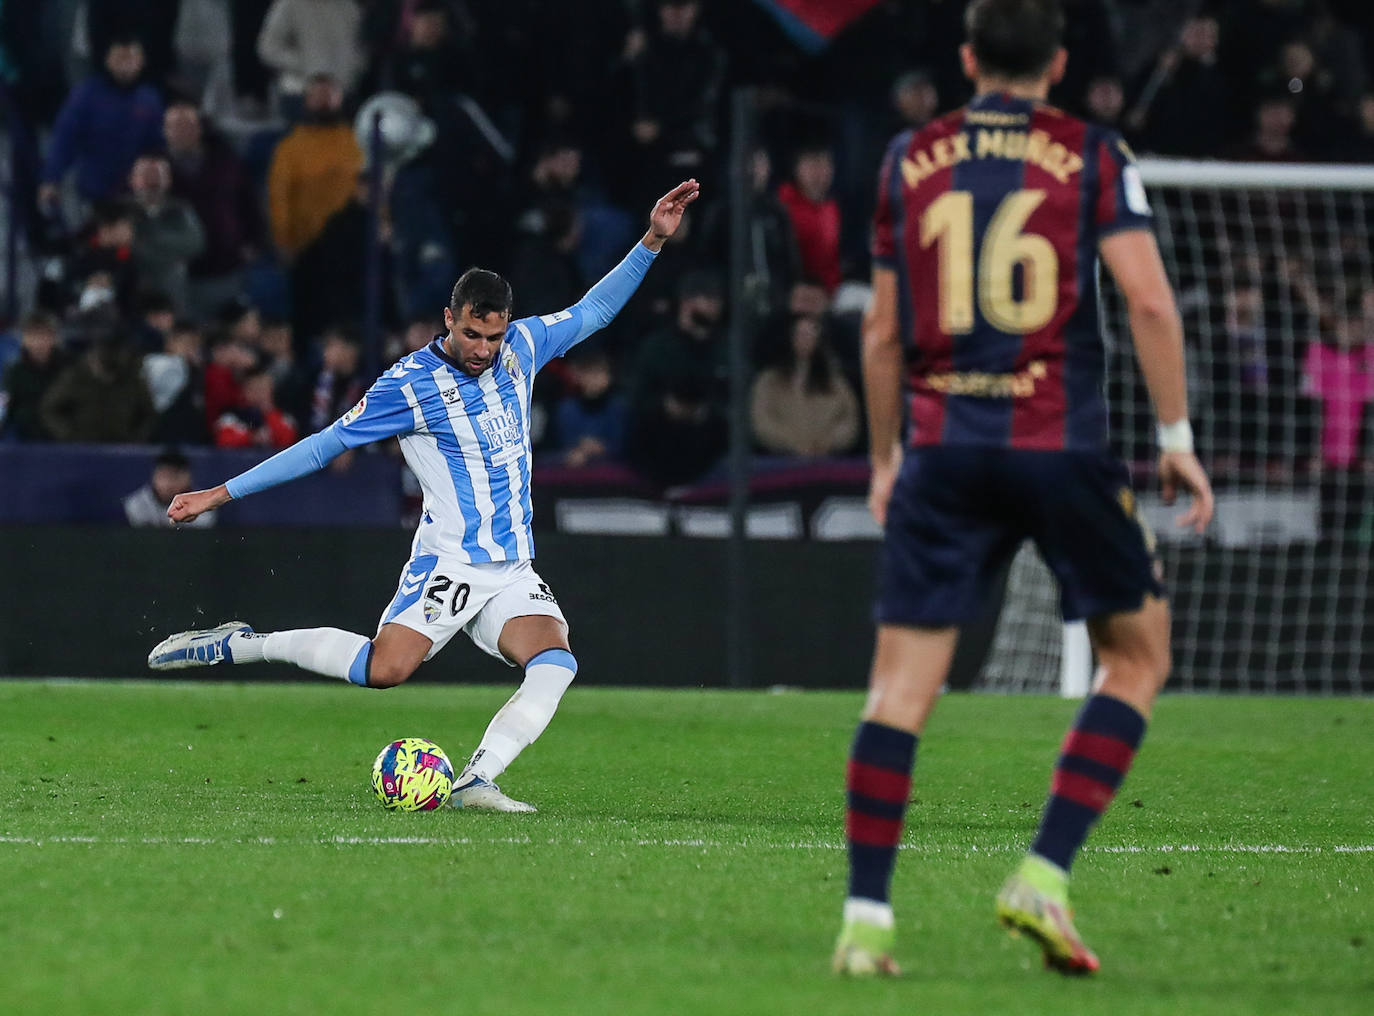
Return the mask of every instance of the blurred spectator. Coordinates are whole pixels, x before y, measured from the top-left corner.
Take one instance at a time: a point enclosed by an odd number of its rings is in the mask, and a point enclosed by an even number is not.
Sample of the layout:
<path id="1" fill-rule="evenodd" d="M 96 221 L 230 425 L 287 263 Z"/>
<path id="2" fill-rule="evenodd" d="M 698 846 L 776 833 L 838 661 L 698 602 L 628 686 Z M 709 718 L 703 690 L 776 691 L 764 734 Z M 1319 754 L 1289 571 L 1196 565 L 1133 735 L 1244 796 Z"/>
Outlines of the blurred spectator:
<path id="1" fill-rule="evenodd" d="M 155 421 L 154 409 L 141 372 L 141 358 L 130 342 L 117 329 L 109 329 L 94 339 L 87 350 L 52 383 L 43 397 L 40 410 L 43 425 L 55 440 L 66 442 L 107 443 L 139 443 L 150 437 Z"/>
<path id="2" fill-rule="evenodd" d="M 234 336 L 228 328 L 216 329 L 209 340 L 209 361 L 205 370 L 205 409 L 207 426 L 212 429 L 225 412 L 243 401 L 242 382 L 244 377 L 257 366 L 258 356 L 252 347 Z"/>
<path id="3" fill-rule="evenodd" d="M 166 512 L 175 495 L 191 490 L 192 476 L 189 460 L 178 450 L 169 447 L 160 453 L 155 460 L 149 481 L 123 499 L 123 507 L 128 524 L 135 527 L 169 527 L 173 525 Z M 217 513 L 211 509 L 185 525 L 192 528 L 209 528 L 215 525 Z"/>
<path id="4" fill-rule="evenodd" d="M 1159 154 L 1197 157 L 1216 152 L 1218 144 L 1233 136 L 1229 80 L 1219 63 L 1220 28 L 1215 16 L 1192 16 L 1184 22 L 1176 44 L 1165 49 L 1137 88 L 1123 124 L 1144 150 Z"/>
<path id="5" fill-rule="evenodd" d="M 891 91 L 891 102 L 897 117 L 898 124 L 891 133 L 907 129 L 919 130 L 933 119 L 939 106 L 939 96 L 931 75 L 925 69 L 915 69 L 902 74 L 894 81 Z"/>
<path id="6" fill-rule="evenodd" d="M 205 390 L 203 366 L 203 340 L 199 328 L 188 320 L 178 320 L 168 331 L 162 350 L 144 355 L 142 367 L 143 377 L 158 417 L 151 440 L 161 443 L 186 444 L 208 444 L 208 434 L 205 415 Z"/>
<path id="7" fill-rule="evenodd" d="M 411 353 L 417 352 L 425 348 L 440 334 L 444 331 L 441 318 L 427 316 L 418 316 L 409 321 L 400 337 L 399 343 L 388 350 L 387 358 L 388 362 L 398 360 Z"/>
<path id="8" fill-rule="evenodd" d="M 1345 123 L 1343 114 L 1348 115 L 1353 109 L 1353 102 L 1342 109 L 1335 94 L 1332 76 L 1326 69 L 1319 66 L 1311 48 L 1304 41 L 1290 41 L 1281 48 L 1275 65 L 1261 73 L 1259 81 L 1265 94 L 1287 94 L 1291 96 L 1296 118 L 1293 134 L 1298 146 L 1309 154 L 1324 157 L 1339 150 L 1343 144 Z"/>
<path id="9" fill-rule="evenodd" d="M 81 314 L 104 305 L 119 309 L 118 313 L 126 315 L 133 312 L 136 289 L 136 278 L 133 260 L 134 232 L 134 214 L 129 205 L 121 200 L 102 201 L 95 207 L 89 229 L 77 239 L 74 250 L 61 264 L 60 277 L 46 278 L 40 289 L 40 302 L 47 307 L 64 310 L 72 306 Z"/>
<path id="10" fill-rule="evenodd" d="M 220 307 L 218 318 L 228 329 L 233 338 L 252 349 L 257 349 L 261 337 L 262 319 L 257 307 L 242 297 Z"/>
<path id="11" fill-rule="evenodd" d="M 50 138 L 39 191 L 39 205 L 51 210 L 57 204 L 60 185 L 69 171 L 74 169 L 77 195 L 89 203 L 117 195 L 124 187 L 130 170 L 138 154 L 158 148 L 161 142 L 162 101 L 154 87 L 140 82 L 144 64 L 143 49 L 137 39 L 128 36 L 112 39 L 105 53 L 102 69 L 90 75 L 72 91 L 59 113 Z"/>
<path id="12" fill-rule="evenodd" d="M 1120 80 L 1114 76 L 1107 75 L 1094 78 L 1088 84 L 1084 100 L 1084 111 L 1087 119 L 1099 124 L 1119 130 L 1123 129 L 1122 118 L 1124 107 L 1124 94 Z"/>
<path id="13" fill-rule="evenodd" d="M 301 250 L 291 272 L 292 324 L 298 346 L 302 349 L 321 335 L 325 328 L 340 323 L 361 327 L 366 310 L 368 291 L 367 257 L 371 236 L 368 177 L 358 172 L 351 197 L 331 214 L 316 237 Z M 379 296 L 384 304 L 384 316 L 390 319 L 389 253 L 390 227 L 388 219 L 383 215 L 378 224 L 382 245 L 382 274 Z"/>
<path id="14" fill-rule="evenodd" d="M 611 361 L 601 345 L 585 343 L 574 348 L 566 357 L 572 390 L 558 403 L 555 416 L 555 429 L 562 465 L 571 468 L 580 468 L 593 463 L 619 460 L 623 454 L 627 417 L 625 402 L 614 389 Z"/>
<path id="15" fill-rule="evenodd" d="M 309 91 L 314 77 L 329 76 L 346 93 L 352 90 L 363 70 L 365 60 L 360 36 L 361 10 L 356 0 L 275 0 L 265 16 L 257 42 L 257 51 L 264 65 L 276 72 L 275 89 L 284 115 L 290 117 L 303 102 L 309 113 Z"/>
<path id="16" fill-rule="evenodd" d="M 853 448 L 859 431 L 859 407 L 857 397 L 840 370 L 835 356 L 826 344 L 822 322 L 814 317 L 797 317 L 792 323 L 790 348 L 779 364 L 760 371 L 751 393 L 751 418 L 756 441 L 766 450 L 775 454 L 813 457 L 843 453 Z"/>
<path id="17" fill-rule="evenodd" d="M 176 310 L 170 298 L 164 293 L 156 290 L 145 289 L 140 291 L 135 300 L 136 319 L 133 323 L 133 338 L 135 346 L 143 352 L 160 351 L 176 320 Z"/>
<path id="18" fill-rule="evenodd" d="M 1074 110 L 1083 108 L 1088 83 L 1098 77 L 1119 74 L 1117 33 L 1112 13 L 1113 0 L 1061 0 L 1064 17 L 1063 45 L 1069 55 L 1063 79 L 1053 87 L 1050 98 L 1055 105 Z"/>
<path id="19" fill-rule="evenodd" d="M 714 392 L 704 385 L 700 377 L 681 374 L 667 377 L 665 386 L 655 399 L 639 406 L 633 414 L 627 437 L 626 456 L 631 466 L 643 477 L 662 487 L 669 487 L 696 481 L 722 458 L 728 446 L 728 427 L 725 414 Z"/>
<path id="20" fill-rule="evenodd" d="M 254 369 L 243 378 L 241 401 L 223 411 L 216 421 L 213 430 L 215 446 L 223 448 L 252 448 L 283 449 L 296 442 L 298 433 L 295 421 L 275 405 L 273 382 L 270 373 L 264 369 Z"/>
<path id="21" fill-rule="evenodd" d="M 86 47 L 77 46 L 86 55 L 106 54 L 111 45 L 123 40 L 137 40 L 144 54 L 147 80 L 159 90 L 165 89 L 171 82 L 176 63 L 173 45 L 175 27 L 184 0 L 84 0 L 83 9 Z"/>
<path id="22" fill-rule="evenodd" d="M 830 194 L 834 178 L 833 158 L 828 146 L 812 144 L 799 149 L 795 156 L 792 178 L 781 185 L 777 197 L 790 216 L 800 253 L 803 276 L 821 283 L 831 294 L 842 280 L 840 254 L 841 220 L 839 205 Z"/>
<path id="23" fill-rule="evenodd" d="M 54 436 L 47 428 L 40 411 L 45 394 L 67 366 L 67 360 L 59 343 L 59 324 L 56 316 L 40 311 L 29 314 L 20 324 L 21 348 L 19 358 L 6 369 L 0 402 L 0 430 L 22 441 L 49 441 Z"/>
<path id="24" fill-rule="evenodd" d="M 263 240 L 263 219 L 261 203 L 237 154 L 222 135 L 208 127 L 195 105 L 187 101 L 175 101 L 168 107 L 162 124 L 172 171 L 172 194 L 190 203 L 205 230 L 205 248 L 188 266 L 187 311 L 203 319 L 235 297 L 242 288 L 242 268 L 254 258 Z"/>
<path id="25" fill-rule="evenodd" d="M 1374 401 L 1374 339 L 1366 330 L 1366 316 L 1374 323 L 1374 290 L 1368 290 L 1362 295 L 1352 296 L 1344 312 L 1336 316 L 1328 335 L 1309 344 L 1304 363 L 1303 393 L 1322 401 L 1321 458 L 1326 469 L 1346 470 L 1360 466 L 1362 423 L 1366 407 Z"/>
<path id="26" fill-rule="evenodd" d="M 1345 159 L 1352 162 L 1365 162 L 1374 163 L 1374 93 L 1369 93 L 1360 97 L 1357 107 L 1356 117 L 1352 135 L 1347 140 L 1342 154 Z"/>
<path id="27" fill-rule="evenodd" d="M 378 90 L 398 90 L 416 99 L 431 118 L 451 104 L 458 93 L 471 91 L 487 78 L 482 53 L 478 47 L 467 45 L 464 37 L 454 32 L 448 8 L 442 0 L 416 0 L 400 18 L 401 42 L 387 58 L 381 72 Z"/>
<path id="28" fill-rule="evenodd" d="M 364 159 L 350 126 L 342 114 L 342 93 L 336 79 L 326 72 L 311 76 L 305 95 L 304 117 L 277 146 L 269 171 L 268 192 L 272 233 L 279 255 L 288 265 L 319 236 L 330 216 L 344 206 L 355 191 Z M 318 0 L 330 7 L 345 0 Z"/>
<path id="29" fill-rule="evenodd" d="M 790 215 L 770 189 L 772 163 L 767 150 L 761 147 L 754 151 L 751 162 L 752 199 L 747 224 L 746 273 L 753 281 L 752 293 L 756 299 L 752 311 L 757 320 L 765 319 L 783 311 L 791 287 L 801 273 L 800 257 Z M 708 208 L 704 216 L 701 242 L 703 250 L 715 264 L 728 264 L 730 253 L 731 221 L 728 195 L 720 195 Z"/>
<path id="30" fill-rule="evenodd" d="M 361 350 L 359 340 L 347 331 L 336 327 L 326 333 L 322 343 L 320 368 L 310 381 L 308 413 L 301 418 L 310 432 L 318 431 L 334 422 L 357 403 L 367 387 L 359 372 Z"/>
<path id="31" fill-rule="evenodd" d="M 1306 155 L 1294 143 L 1293 136 L 1296 124 L 1296 107 L 1293 97 L 1287 91 L 1271 93 L 1261 99 L 1255 113 L 1255 131 L 1248 141 L 1230 150 L 1230 158 L 1248 161 L 1292 162 L 1305 161 Z"/>
<path id="32" fill-rule="evenodd" d="M 676 319 L 646 337 L 636 364 L 626 456 L 638 472 L 662 486 L 683 483 L 695 479 L 719 458 L 725 448 L 726 344 L 723 338 L 724 294 L 720 277 L 708 272 L 693 272 L 681 281 Z"/>
<path id="33" fill-rule="evenodd" d="M 641 171 L 635 183 L 647 191 L 660 192 L 666 179 L 702 175 L 717 142 L 717 103 L 726 70 L 723 52 L 700 24 L 701 5 L 699 0 L 655 0 L 656 13 L 642 49 L 634 59 L 634 119 L 631 130 Z"/>
<path id="34" fill-rule="evenodd" d="M 545 214 L 548 208 L 576 203 L 578 184 L 582 173 L 583 159 L 582 146 L 566 135 L 558 134 L 543 140 L 538 149 L 520 199 L 522 206 L 518 226 L 524 233 L 540 233 L 546 230 Z"/>
<path id="35" fill-rule="evenodd" d="M 1365 418 L 1374 399 L 1374 288 L 1359 294 L 1351 294 L 1343 310 L 1333 318 L 1328 335 L 1309 344 L 1304 365 L 1303 393 L 1321 401 L 1320 459 L 1322 470 L 1322 531 L 1328 538 L 1338 532 L 1357 529 L 1364 524 L 1365 502 L 1374 460 L 1369 447 L 1364 448 Z"/>
<path id="36" fill-rule="evenodd" d="M 205 232 L 190 203 L 170 195 L 172 180 L 170 165 L 165 155 L 142 155 L 136 161 L 130 174 L 130 187 L 134 200 L 134 237 L 133 260 L 140 288 L 166 294 L 178 311 L 186 311 L 188 263 L 205 248 Z"/>
<path id="37" fill-rule="evenodd" d="M 576 253 L 581 233 L 581 221 L 577 210 L 570 204 L 547 205 L 543 211 L 543 229 L 537 233 L 525 235 L 517 244 L 509 277 L 516 301 L 515 316 L 571 306 L 578 301 L 587 288 L 576 258 Z"/>
<path id="38" fill-rule="evenodd" d="M 296 364 L 292 329 L 289 321 L 280 318 L 268 317 L 262 319 L 256 344 L 265 367 L 272 375 L 282 402 L 288 406 L 296 404 L 294 400 L 285 396 L 282 386 L 288 384 L 296 369 Z"/>

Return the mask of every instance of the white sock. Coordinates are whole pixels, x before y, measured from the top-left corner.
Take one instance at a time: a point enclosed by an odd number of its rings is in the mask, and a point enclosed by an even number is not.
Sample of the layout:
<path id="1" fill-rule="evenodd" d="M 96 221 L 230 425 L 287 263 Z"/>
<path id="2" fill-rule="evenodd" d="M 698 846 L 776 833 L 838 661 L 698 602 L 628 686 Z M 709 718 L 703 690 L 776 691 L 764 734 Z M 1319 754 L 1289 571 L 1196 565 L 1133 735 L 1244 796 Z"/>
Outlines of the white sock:
<path id="1" fill-rule="evenodd" d="M 231 661 L 236 664 L 264 661 L 289 663 L 313 672 L 365 685 L 371 641 L 366 637 L 334 628 L 316 628 L 261 634 L 237 633 L 229 637 L 228 646 Z"/>
<path id="2" fill-rule="evenodd" d="M 858 897 L 850 897 L 845 900 L 843 911 L 843 920 L 847 923 L 853 921 L 876 926 L 880 928 L 889 929 L 894 927 L 893 911 L 889 903 Z"/>
<path id="3" fill-rule="evenodd" d="M 494 717 L 463 773 L 460 783 L 474 776 L 491 782 L 512 763 L 522 750 L 535 741 L 549 724 L 563 695 L 576 674 L 577 664 L 571 653 L 564 650 L 548 650 L 531 659 L 525 670 L 525 677 L 520 687 Z"/>

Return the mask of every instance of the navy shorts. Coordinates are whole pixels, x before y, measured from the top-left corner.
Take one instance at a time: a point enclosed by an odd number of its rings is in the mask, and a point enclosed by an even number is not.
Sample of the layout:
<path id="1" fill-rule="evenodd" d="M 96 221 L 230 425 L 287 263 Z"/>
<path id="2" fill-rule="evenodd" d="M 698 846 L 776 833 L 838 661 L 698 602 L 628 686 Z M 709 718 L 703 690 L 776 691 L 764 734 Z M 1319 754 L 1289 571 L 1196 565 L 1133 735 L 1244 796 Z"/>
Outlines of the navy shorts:
<path id="1" fill-rule="evenodd" d="M 879 568 L 875 620 L 880 623 L 933 627 L 965 624 L 984 615 L 997 575 L 1026 539 L 1032 539 L 1060 584 L 1063 619 L 1077 620 L 1139 609 L 1146 595 L 1164 597 L 1152 536 L 1138 518 L 1126 467 L 1106 451 L 1032 451 L 987 447 L 933 446 L 907 450 L 889 507 Z"/>

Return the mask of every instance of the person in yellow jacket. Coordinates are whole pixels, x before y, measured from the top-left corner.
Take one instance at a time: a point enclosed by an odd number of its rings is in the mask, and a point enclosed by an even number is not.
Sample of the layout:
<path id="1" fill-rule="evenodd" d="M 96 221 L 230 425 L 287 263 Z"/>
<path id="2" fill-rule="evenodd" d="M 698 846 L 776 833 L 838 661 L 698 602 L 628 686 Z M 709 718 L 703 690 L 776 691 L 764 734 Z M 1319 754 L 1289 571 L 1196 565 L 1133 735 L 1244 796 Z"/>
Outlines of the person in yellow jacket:
<path id="1" fill-rule="evenodd" d="M 353 194 L 358 174 L 363 166 L 363 154 L 346 119 L 341 114 L 343 95 L 339 83 L 328 73 L 313 74 L 306 87 L 303 119 L 278 144 L 271 163 L 268 181 L 268 199 L 273 240 L 283 262 L 288 264 L 319 235 L 329 217 L 345 205 Z"/>

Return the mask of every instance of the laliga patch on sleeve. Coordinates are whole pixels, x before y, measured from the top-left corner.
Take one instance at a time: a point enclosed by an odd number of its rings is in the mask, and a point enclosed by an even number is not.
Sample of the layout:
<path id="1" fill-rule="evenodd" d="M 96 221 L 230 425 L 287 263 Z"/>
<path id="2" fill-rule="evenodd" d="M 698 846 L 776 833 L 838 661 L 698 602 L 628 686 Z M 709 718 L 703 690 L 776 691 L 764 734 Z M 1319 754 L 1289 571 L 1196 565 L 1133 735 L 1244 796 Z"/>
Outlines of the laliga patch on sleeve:
<path id="1" fill-rule="evenodd" d="M 360 417 L 365 411 L 367 403 L 367 398 L 365 394 L 357 404 L 341 417 L 341 423 L 346 426 L 350 424 Z"/>
<path id="2" fill-rule="evenodd" d="M 547 327 L 551 327 L 563 321 L 572 319 L 572 313 L 569 309 L 555 313 L 541 316 L 539 320 Z"/>
<path id="3" fill-rule="evenodd" d="M 1139 215 L 1152 215 L 1151 210 L 1139 170 L 1135 165 L 1126 165 L 1122 171 L 1124 191 L 1127 206 L 1131 211 Z"/>

